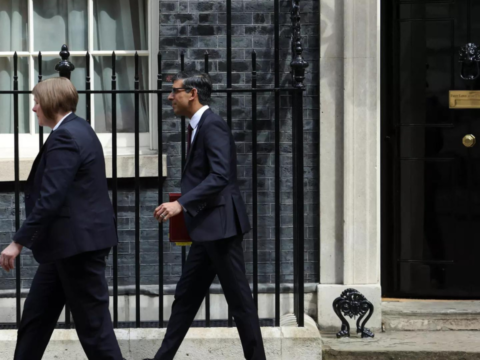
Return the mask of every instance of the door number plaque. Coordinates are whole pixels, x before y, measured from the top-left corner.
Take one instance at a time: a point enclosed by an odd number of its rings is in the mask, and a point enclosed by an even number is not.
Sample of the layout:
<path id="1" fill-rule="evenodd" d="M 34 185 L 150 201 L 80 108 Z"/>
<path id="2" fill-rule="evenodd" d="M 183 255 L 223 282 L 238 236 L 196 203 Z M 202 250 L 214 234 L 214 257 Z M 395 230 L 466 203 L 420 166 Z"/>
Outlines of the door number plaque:
<path id="1" fill-rule="evenodd" d="M 480 109 L 480 91 L 458 91 L 451 90 L 449 93 L 449 109 Z"/>

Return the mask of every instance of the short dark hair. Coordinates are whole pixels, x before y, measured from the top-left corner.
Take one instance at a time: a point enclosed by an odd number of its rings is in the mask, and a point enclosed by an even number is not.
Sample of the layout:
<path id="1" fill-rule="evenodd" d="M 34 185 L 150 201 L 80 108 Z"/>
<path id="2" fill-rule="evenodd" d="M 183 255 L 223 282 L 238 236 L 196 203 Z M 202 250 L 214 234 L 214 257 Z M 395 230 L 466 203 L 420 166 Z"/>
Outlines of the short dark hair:
<path id="1" fill-rule="evenodd" d="M 183 86 L 186 88 L 195 88 L 198 94 L 199 102 L 204 105 L 209 103 L 211 99 L 212 87 L 212 82 L 210 77 L 207 73 L 203 73 L 196 71 L 184 71 L 177 73 L 173 79 L 173 81 L 179 80 L 183 80 Z"/>

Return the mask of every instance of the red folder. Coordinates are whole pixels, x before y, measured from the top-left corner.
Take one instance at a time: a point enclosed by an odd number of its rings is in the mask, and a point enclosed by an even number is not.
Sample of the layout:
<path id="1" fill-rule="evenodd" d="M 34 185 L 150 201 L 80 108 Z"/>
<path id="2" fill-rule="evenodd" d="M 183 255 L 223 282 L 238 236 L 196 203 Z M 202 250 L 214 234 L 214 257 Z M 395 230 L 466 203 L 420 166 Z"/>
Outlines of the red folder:
<path id="1" fill-rule="evenodd" d="M 174 217 L 169 220 L 169 241 L 176 243 L 177 246 L 184 246 L 192 244 L 185 224 L 184 214 L 183 210 L 180 214 Z M 169 193 L 169 201 L 173 202 L 177 200 L 181 197 L 181 193 Z"/>

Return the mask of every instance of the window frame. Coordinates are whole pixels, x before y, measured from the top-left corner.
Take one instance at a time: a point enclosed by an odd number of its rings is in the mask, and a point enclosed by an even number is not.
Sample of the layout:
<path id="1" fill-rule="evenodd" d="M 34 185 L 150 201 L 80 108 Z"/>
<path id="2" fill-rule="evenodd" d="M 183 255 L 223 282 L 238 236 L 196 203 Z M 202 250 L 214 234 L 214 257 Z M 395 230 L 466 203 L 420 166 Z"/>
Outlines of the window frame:
<path id="1" fill-rule="evenodd" d="M 158 65 L 157 54 L 159 50 L 159 0 L 147 0 L 147 19 L 148 23 L 147 30 L 147 36 L 148 50 L 94 50 L 94 0 L 88 0 L 88 13 L 87 17 L 88 27 L 88 51 L 91 57 L 90 66 L 90 74 L 94 74 L 94 56 L 102 56 L 111 57 L 113 51 L 119 56 L 134 56 L 136 52 L 142 57 L 147 56 L 149 73 L 147 86 L 150 90 L 156 82 Z M 33 21 L 34 13 L 33 0 L 28 0 L 28 51 L 17 51 L 17 57 L 22 58 L 28 57 L 28 77 L 30 90 L 34 87 L 39 80 L 35 77 L 35 63 L 38 58 L 38 53 L 34 49 L 34 30 Z M 149 132 L 140 133 L 140 141 L 141 153 L 149 154 L 158 149 L 157 123 L 153 120 L 157 118 L 157 97 L 149 93 Z M 20 158 L 34 158 L 38 152 L 39 146 L 39 136 L 36 132 L 38 127 L 36 118 L 33 113 L 29 110 L 29 132 L 19 134 Z M 135 141 L 135 133 L 117 133 L 117 146 L 120 154 L 133 154 Z M 0 158 L 13 160 L 14 148 L 14 134 L 0 134 Z M 111 146 L 113 137 L 111 133 L 97 133 L 106 154 L 111 154 L 112 150 Z M 60 58 L 59 54 L 61 45 L 59 43 L 59 51 L 42 51 L 42 58 Z M 77 57 L 85 57 L 87 51 L 78 51 L 72 50 L 70 54 L 70 59 Z M 0 51 L 0 57 L 6 57 L 13 58 L 15 52 Z M 95 130 L 95 111 L 91 112 L 91 125 Z M 91 108 L 95 108 L 95 97 L 91 93 Z M 33 94 L 29 98 L 29 108 L 33 108 Z M 91 76 L 91 89 L 95 89 L 94 76 Z M 45 134 L 45 141 L 49 134 Z"/>

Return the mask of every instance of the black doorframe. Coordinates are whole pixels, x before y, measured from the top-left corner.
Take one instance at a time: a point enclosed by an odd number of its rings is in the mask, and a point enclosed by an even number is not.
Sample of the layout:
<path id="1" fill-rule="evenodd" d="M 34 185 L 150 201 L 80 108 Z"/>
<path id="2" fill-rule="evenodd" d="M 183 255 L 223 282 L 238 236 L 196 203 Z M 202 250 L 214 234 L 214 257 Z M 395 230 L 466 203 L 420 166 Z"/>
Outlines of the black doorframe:
<path id="1" fill-rule="evenodd" d="M 394 183 L 396 179 L 394 162 L 395 150 L 397 148 L 394 122 L 391 117 L 395 115 L 394 87 L 395 80 L 394 65 L 395 57 L 393 57 L 395 36 L 395 1 L 389 0 L 381 0 L 381 39 L 380 70 L 381 74 L 380 97 L 381 114 L 380 133 L 381 144 L 380 148 L 381 154 L 381 284 L 383 297 L 395 297 L 397 260 L 395 256 L 395 228 L 395 208 L 394 203 L 399 194 L 395 194 L 395 188 Z"/>
<path id="2" fill-rule="evenodd" d="M 400 262 L 399 256 L 400 232 L 401 224 L 397 206 L 400 202 L 400 173 L 395 161 L 399 156 L 400 152 L 399 137 L 397 133 L 398 129 L 396 125 L 400 123 L 399 115 L 400 111 L 398 102 L 394 101 L 400 97 L 398 85 L 400 81 L 399 67 L 399 49 L 397 45 L 400 41 L 399 16 L 400 0 L 381 0 L 381 36 L 380 71 L 381 77 L 380 92 L 381 120 L 380 127 L 381 143 L 380 147 L 381 155 L 381 248 L 381 275 L 382 297 L 401 298 L 407 298 L 413 296 L 400 291 Z M 453 296 L 444 297 L 427 296 L 425 298 L 439 298 L 449 299 Z M 473 297 L 459 296 L 458 299 L 477 299 Z M 415 298 L 423 298 L 416 294 Z"/>

